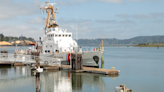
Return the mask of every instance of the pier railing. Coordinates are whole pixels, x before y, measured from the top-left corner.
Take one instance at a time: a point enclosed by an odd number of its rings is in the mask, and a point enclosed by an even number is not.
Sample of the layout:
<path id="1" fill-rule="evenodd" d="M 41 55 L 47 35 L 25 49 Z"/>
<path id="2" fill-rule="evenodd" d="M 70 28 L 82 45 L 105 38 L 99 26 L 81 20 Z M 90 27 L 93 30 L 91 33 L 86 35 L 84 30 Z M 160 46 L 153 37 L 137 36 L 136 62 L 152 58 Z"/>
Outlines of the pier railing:
<path id="1" fill-rule="evenodd" d="M 12 63 L 17 62 L 28 64 L 35 63 L 36 63 L 36 57 L 38 59 L 39 57 L 40 64 L 46 64 L 52 66 L 61 66 L 61 60 L 56 58 L 49 57 L 39 56 L 30 55 L 18 54 L 4 53 L 0 53 L 0 61 L 3 62 L 14 62 Z"/>

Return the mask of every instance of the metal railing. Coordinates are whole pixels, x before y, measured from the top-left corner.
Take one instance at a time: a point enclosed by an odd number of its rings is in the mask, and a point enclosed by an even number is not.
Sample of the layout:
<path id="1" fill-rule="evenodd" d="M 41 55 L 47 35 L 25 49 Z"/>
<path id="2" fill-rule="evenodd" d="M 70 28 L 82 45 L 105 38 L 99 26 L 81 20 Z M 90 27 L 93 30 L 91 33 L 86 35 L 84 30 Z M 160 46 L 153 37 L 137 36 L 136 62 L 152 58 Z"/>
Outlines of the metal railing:
<path id="1" fill-rule="evenodd" d="M 56 58 L 49 57 L 39 56 L 30 55 L 18 54 L 4 53 L 0 53 L 0 61 L 5 62 L 19 62 L 27 64 L 36 63 L 36 59 L 39 59 L 39 61 L 41 64 L 45 64 L 51 66 L 61 66 L 61 60 Z"/>

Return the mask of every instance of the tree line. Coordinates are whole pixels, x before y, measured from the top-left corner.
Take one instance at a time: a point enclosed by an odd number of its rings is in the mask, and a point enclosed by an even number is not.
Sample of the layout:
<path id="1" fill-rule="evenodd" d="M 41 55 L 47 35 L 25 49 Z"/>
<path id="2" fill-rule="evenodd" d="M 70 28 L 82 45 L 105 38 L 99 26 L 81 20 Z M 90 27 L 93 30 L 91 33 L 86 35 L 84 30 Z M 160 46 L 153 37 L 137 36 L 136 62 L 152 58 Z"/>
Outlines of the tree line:
<path id="1" fill-rule="evenodd" d="M 132 45 L 140 44 L 155 43 L 164 43 L 164 36 L 140 36 L 136 37 L 129 39 L 121 39 L 111 38 L 107 38 L 103 39 L 104 46 L 105 45 L 110 45 L 114 44 L 127 45 L 125 44 Z M 81 45 L 99 45 L 101 43 L 102 39 L 100 38 L 96 39 L 78 39 L 78 44 Z"/>
<path id="2" fill-rule="evenodd" d="M 10 42 L 18 40 L 28 40 L 34 42 L 35 42 L 34 38 L 30 37 L 21 36 L 19 37 L 9 36 L 5 36 L 2 34 L 0 34 L 0 41 L 5 41 Z"/>

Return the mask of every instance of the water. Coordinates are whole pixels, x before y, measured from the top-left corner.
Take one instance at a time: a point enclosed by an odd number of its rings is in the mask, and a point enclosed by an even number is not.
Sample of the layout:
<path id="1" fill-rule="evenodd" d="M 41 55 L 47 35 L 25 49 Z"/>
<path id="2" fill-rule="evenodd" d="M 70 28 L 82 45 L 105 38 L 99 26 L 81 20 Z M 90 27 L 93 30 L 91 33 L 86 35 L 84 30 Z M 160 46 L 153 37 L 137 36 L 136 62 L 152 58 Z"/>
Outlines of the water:
<path id="1" fill-rule="evenodd" d="M 40 73 L 40 88 L 41 88 L 40 92 L 104 92 L 115 92 L 115 87 L 121 85 L 119 84 L 124 84 L 134 92 L 161 92 L 163 91 L 164 83 L 164 79 L 163 81 L 164 75 L 164 66 L 163 68 L 164 62 L 164 48 L 158 48 L 160 49 L 145 47 L 140 49 L 139 47 L 105 47 L 104 59 L 105 63 L 104 68 L 109 69 L 111 69 L 111 67 L 115 67 L 116 70 L 120 70 L 119 76 L 114 77 L 94 74 L 82 73 L 70 73 L 67 71 L 57 71 L 53 70 L 45 71 L 42 73 Z M 0 92 L 36 92 L 36 78 L 33 74 L 28 66 L 22 66 L 18 67 L 1 67 L 0 70 Z M 15 47 L 0 48 L 0 52 L 2 50 L 7 50 L 11 53 L 12 52 L 13 54 Z M 24 47 L 17 47 L 20 49 L 24 49 Z M 25 48 L 28 49 L 28 47 Z"/>

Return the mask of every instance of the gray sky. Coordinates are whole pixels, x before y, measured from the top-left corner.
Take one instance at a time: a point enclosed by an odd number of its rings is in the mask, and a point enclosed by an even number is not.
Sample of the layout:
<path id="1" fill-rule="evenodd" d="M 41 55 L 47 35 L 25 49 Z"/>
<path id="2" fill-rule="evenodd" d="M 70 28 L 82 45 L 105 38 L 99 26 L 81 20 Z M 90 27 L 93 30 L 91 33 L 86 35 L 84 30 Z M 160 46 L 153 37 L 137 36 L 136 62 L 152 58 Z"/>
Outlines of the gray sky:
<path id="1" fill-rule="evenodd" d="M 76 30 L 76 23 L 77 21 L 78 38 L 89 39 L 99 38 L 103 35 L 104 38 L 111 38 L 126 39 L 131 38 L 137 36 L 163 35 L 164 35 L 164 0 L 55 0 L 57 4 L 58 10 L 59 13 L 56 14 L 57 22 L 61 28 L 66 29 L 70 32 L 73 32 L 73 38 L 75 38 Z M 20 36 L 21 34 L 28 37 L 34 37 L 35 39 L 44 34 L 44 23 L 43 16 L 41 16 L 41 12 L 38 6 L 44 4 L 46 0 L 0 0 L 0 33 L 9 36 Z M 54 0 L 47 0 L 47 1 L 54 2 Z"/>

